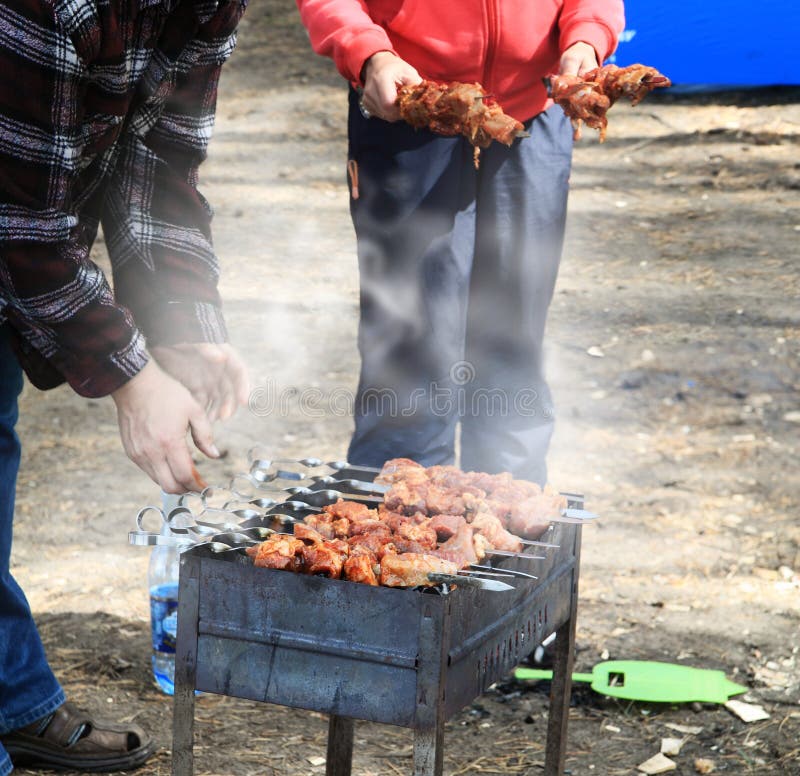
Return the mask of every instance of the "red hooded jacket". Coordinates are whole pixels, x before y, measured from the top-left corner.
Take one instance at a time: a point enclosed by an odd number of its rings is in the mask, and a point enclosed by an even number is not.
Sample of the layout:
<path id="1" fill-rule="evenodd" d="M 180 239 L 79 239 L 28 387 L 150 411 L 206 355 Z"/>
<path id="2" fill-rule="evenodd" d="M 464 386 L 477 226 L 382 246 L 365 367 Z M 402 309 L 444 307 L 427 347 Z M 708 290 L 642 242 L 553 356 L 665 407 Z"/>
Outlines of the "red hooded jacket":
<path id="1" fill-rule="evenodd" d="M 593 45 L 600 62 L 613 52 L 624 23 L 622 0 L 296 0 L 316 53 L 332 57 L 341 75 L 358 85 L 364 63 L 374 53 L 384 50 L 393 52 L 416 68 L 422 77 L 442 81 L 479 82 L 496 98 L 505 111 L 523 122 L 550 106 L 542 80 L 542 76 L 557 72 L 560 56 L 566 48 L 579 41 Z"/>

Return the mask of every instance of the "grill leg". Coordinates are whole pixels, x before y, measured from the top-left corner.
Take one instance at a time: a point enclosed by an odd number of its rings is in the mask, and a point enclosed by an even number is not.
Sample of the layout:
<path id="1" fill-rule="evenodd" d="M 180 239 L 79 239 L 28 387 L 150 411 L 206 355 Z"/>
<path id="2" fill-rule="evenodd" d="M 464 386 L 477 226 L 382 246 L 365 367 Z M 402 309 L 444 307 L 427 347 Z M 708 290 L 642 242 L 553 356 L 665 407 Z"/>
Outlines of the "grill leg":
<path id="1" fill-rule="evenodd" d="M 173 730 L 172 776 L 193 776 L 193 738 L 195 699 L 198 609 L 198 588 L 199 562 L 193 558 L 183 557 L 181 561 L 179 596 L 175 675 Z"/>
<path id="2" fill-rule="evenodd" d="M 414 731 L 414 776 L 442 776 L 443 771 L 444 725 L 443 721 L 434 728 L 418 729 Z"/>
<path id="3" fill-rule="evenodd" d="M 326 776 L 351 776 L 354 730 L 354 720 L 350 718 L 331 715 L 329 721 L 329 727 L 327 747 L 326 770 Z"/>
<path id="4" fill-rule="evenodd" d="M 574 646 L 574 618 L 570 618 L 557 632 L 549 708 L 544 776 L 560 776 L 564 772 L 568 718 Z"/>
<path id="5" fill-rule="evenodd" d="M 548 719 L 544 776 L 561 776 L 564 772 L 566 751 L 567 729 L 573 669 L 578 593 L 578 580 L 581 531 L 579 526 L 576 531 L 575 562 L 571 595 L 570 618 L 557 629 Z"/>
<path id="6" fill-rule="evenodd" d="M 417 678 L 417 706 L 414 730 L 414 776 L 443 776 L 443 761 L 445 714 L 444 708 L 445 674 L 451 627 L 450 600 L 431 597 L 423 608 L 420 623 L 420 636 Z"/>

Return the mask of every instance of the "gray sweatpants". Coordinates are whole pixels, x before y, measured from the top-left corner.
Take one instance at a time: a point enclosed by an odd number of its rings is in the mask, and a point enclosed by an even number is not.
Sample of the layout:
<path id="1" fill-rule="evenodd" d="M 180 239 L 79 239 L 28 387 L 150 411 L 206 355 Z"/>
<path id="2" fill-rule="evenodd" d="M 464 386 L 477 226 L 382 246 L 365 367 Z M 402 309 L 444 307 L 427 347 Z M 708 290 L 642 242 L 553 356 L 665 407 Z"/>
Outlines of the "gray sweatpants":
<path id="1" fill-rule="evenodd" d="M 391 457 L 408 457 L 428 466 L 454 460 L 456 425 L 461 422 L 461 467 L 467 470 L 510 471 L 517 477 L 543 483 L 546 478 L 545 458 L 554 423 L 551 398 L 543 373 L 542 341 L 562 250 L 572 149 L 572 128 L 559 107 L 553 107 L 528 122 L 529 137 L 515 141 L 511 149 L 495 143 L 481 153 L 479 170 L 474 169 L 472 148 L 464 138 L 444 138 L 397 123 L 363 118 L 351 93 L 349 124 L 349 157 L 358 163 L 360 197 L 350 203 L 357 239 L 361 286 L 359 342 L 362 364 L 355 410 L 355 427 L 348 458 L 355 464 L 378 466 Z"/>

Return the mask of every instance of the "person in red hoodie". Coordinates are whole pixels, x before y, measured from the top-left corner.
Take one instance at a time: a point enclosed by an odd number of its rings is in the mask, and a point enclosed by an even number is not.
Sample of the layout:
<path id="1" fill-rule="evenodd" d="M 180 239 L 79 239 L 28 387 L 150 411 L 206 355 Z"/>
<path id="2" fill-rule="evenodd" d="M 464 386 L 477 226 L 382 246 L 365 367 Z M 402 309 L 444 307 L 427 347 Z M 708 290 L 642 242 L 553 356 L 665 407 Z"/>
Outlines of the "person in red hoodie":
<path id="1" fill-rule="evenodd" d="M 296 0 L 315 52 L 331 57 L 351 86 L 348 124 L 352 219 L 356 230 L 361 287 L 359 341 L 362 363 L 349 461 L 375 467 L 398 455 L 430 466 L 454 461 L 457 424 L 461 423 L 461 468 L 491 472 L 510 471 L 517 477 L 545 483 L 545 459 L 553 427 L 552 401 L 542 370 L 542 346 L 547 311 L 553 292 L 563 243 L 573 132 L 562 110 L 548 98 L 542 78 L 552 73 L 583 74 L 612 54 L 624 24 L 621 0 Z M 479 169 L 474 168 L 472 148 L 464 137 L 444 137 L 398 122 L 397 88 L 422 80 L 479 82 L 511 116 L 523 122 L 530 136 L 516 140 L 510 148 L 495 143 L 482 152 Z"/>

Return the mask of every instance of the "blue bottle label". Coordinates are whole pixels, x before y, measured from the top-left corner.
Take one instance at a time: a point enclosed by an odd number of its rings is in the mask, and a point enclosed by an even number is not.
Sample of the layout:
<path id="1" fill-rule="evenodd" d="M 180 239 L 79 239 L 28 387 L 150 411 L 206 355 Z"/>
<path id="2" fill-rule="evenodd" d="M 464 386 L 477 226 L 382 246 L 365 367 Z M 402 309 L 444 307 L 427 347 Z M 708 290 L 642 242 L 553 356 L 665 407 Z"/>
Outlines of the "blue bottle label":
<path id="1" fill-rule="evenodd" d="M 176 649 L 178 590 L 177 585 L 162 585 L 152 589 L 150 597 L 152 636 L 152 642 L 153 650 L 168 654 L 174 654 Z"/>

